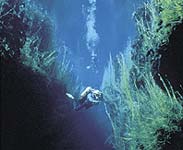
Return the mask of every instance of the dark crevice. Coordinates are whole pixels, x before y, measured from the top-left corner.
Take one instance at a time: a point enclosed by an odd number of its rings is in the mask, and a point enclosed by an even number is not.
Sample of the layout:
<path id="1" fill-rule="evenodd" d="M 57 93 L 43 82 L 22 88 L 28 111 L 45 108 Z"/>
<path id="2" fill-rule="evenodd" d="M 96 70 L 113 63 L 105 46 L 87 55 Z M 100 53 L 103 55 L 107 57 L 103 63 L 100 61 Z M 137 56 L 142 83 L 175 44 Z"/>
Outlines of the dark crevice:
<path id="1" fill-rule="evenodd" d="M 170 36 L 167 44 L 160 47 L 158 51 L 158 52 L 161 56 L 159 69 L 158 72 L 160 74 L 169 89 L 171 85 L 175 91 L 179 93 L 175 95 L 179 97 L 181 95 L 183 96 L 183 47 L 183 21 L 182 23 L 174 27 Z M 168 141 L 163 145 L 162 146 L 162 150 L 174 150 L 172 149 L 181 150 L 183 147 L 183 120 L 180 120 L 182 121 L 176 123 L 181 130 L 176 132 L 170 133 L 170 135 L 170 137 Z M 163 85 L 158 75 L 157 76 L 156 74 L 155 79 L 157 83 L 161 88 L 165 90 Z M 159 142 L 160 140 L 161 142 L 161 137 L 165 136 L 169 133 L 165 133 L 167 132 L 163 130 L 160 130 Z"/>
<path id="2" fill-rule="evenodd" d="M 1 63 L 1 132 L 1 149 L 4 150 L 75 150 L 85 150 L 83 149 L 92 150 L 112 150 L 111 145 L 105 143 L 105 139 L 100 129 L 86 111 L 80 112 L 75 112 L 72 107 L 71 103 L 65 97 L 66 90 L 64 85 L 59 81 L 55 79 L 48 79 L 44 76 L 39 74 L 20 64 L 15 61 L 2 60 Z"/>
<path id="3" fill-rule="evenodd" d="M 161 54 L 160 64 L 159 68 L 159 72 L 163 78 L 170 82 L 174 90 L 179 92 L 179 93 L 183 95 L 183 88 L 180 87 L 183 86 L 183 23 L 181 23 L 174 28 L 169 38 L 169 40 L 168 44 L 163 46 L 158 50 L 159 54 Z M 161 85 L 159 81 L 158 84 L 162 87 L 163 87 L 162 84 Z"/>

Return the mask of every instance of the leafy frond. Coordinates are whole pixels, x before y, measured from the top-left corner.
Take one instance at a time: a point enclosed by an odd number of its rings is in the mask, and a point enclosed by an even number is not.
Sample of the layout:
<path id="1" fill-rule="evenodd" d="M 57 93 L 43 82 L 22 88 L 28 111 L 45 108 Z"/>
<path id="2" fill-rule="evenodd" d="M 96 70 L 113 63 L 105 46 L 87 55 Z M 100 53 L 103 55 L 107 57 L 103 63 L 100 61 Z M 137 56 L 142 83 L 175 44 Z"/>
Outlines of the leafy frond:
<path id="1" fill-rule="evenodd" d="M 183 108 L 180 102 L 180 99 L 183 100 L 181 97 L 177 98 L 173 89 L 169 90 L 167 86 L 164 82 L 162 78 L 161 79 L 164 84 L 164 86 L 167 90 L 164 92 L 155 82 L 151 73 L 144 75 L 144 85 L 139 88 L 136 86 L 134 81 L 130 79 L 130 69 L 126 66 L 123 55 L 121 53 L 116 60 L 119 65 L 116 69 L 110 60 L 108 68 L 113 69 L 112 72 L 120 71 L 120 80 L 116 81 L 114 80 L 115 75 L 112 76 L 112 80 L 107 71 L 104 73 L 103 84 L 102 88 L 106 102 L 106 111 L 109 118 L 111 122 L 113 128 L 114 140 L 114 145 L 116 149 L 123 150 L 127 149 L 134 150 L 143 148 L 145 150 L 152 150 L 159 149 L 160 145 L 165 143 L 165 142 L 169 137 L 169 132 L 174 132 L 179 130 L 178 126 L 173 122 L 177 122 L 183 119 Z M 160 140 L 162 141 L 158 141 L 160 134 L 159 130 L 163 130 L 168 134 Z"/>
<path id="2" fill-rule="evenodd" d="M 136 41 L 134 42 L 133 47 L 134 48 L 133 55 L 133 59 L 135 63 L 135 65 L 140 66 L 142 71 L 140 72 L 148 72 L 153 70 L 154 71 L 158 69 L 158 60 L 162 57 L 158 54 L 157 50 L 162 46 L 167 44 L 170 35 L 175 26 L 179 24 L 183 21 L 183 0 L 152 0 L 146 3 L 145 2 L 143 7 L 138 9 L 137 10 L 133 15 L 136 21 L 136 25 L 138 33 L 138 37 Z M 152 67 L 156 66 L 156 68 Z"/>

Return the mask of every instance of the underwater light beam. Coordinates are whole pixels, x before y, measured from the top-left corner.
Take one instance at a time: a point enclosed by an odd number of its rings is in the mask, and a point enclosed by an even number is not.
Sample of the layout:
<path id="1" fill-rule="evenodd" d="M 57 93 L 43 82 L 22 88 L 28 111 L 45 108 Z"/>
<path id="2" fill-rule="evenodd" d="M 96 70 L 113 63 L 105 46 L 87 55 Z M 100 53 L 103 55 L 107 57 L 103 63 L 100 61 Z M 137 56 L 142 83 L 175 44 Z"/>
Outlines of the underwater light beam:
<path id="1" fill-rule="evenodd" d="M 91 56 L 91 62 L 89 66 L 87 66 L 87 69 L 95 69 L 96 67 L 96 61 L 95 63 L 97 55 L 96 51 L 96 47 L 99 40 L 99 36 L 96 30 L 95 24 L 96 22 L 96 13 L 95 15 L 96 7 L 96 0 L 88 0 L 89 4 L 89 7 L 87 9 L 86 26 L 87 30 L 86 37 L 86 43 L 87 49 L 88 49 Z"/>

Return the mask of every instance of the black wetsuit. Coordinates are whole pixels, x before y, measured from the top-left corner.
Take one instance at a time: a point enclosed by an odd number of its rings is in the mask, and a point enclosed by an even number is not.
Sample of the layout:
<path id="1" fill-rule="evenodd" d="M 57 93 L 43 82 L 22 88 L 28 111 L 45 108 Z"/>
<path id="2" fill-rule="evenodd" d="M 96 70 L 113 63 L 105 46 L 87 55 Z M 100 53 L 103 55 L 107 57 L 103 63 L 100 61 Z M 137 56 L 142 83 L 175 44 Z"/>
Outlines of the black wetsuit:
<path id="1" fill-rule="evenodd" d="M 87 109 L 94 105 L 98 104 L 100 101 L 97 101 L 95 97 L 92 93 L 90 93 L 88 94 L 81 99 L 79 100 L 78 104 L 75 105 L 74 108 L 77 112 L 78 111 L 82 109 L 83 108 Z"/>

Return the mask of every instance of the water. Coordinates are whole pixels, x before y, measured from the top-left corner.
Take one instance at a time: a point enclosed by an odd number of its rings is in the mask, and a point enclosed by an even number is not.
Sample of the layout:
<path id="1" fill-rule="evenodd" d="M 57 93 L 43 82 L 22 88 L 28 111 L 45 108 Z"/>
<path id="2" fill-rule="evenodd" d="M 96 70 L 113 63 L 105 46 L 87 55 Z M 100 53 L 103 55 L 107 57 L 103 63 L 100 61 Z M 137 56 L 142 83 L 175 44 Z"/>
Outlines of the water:
<path id="1" fill-rule="evenodd" d="M 71 0 L 60 0 L 62 1 L 54 0 L 52 1 L 48 0 L 46 1 L 42 1 L 43 6 L 49 13 L 53 19 L 55 23 L 56 31 L 55 41 L 57 41 L 58 46 L 65 44 L 69 48 L 71 55 L 71 60 L 74 66 L 74 71 L 79 77 L 81 81 L 84 85 L 89 85 L 99 87 L 100 85 L 103 73 L 103 70 L 109 58 L 110 52 L 114 57 L 120 51 L 124 50 L 127 44 L 129 38 L 133 39 L 136 33 L 134 22 L 132 14 L 136 8 L 142 4 L 142 0 L 136 0 L 132 1 L 122 0 L 124 1 L 118 0 L 117 1 L 111 0 L 97 0 L 95 3 L 96 10 L 92 12 L 94 16 L 94 29 L 98 37 L 98 40 L 94 40 L 90 36 L 90 45 L 93 41 L 94 46 L 89 48 L 87 45 L 87 32 L 93 32 L 91 24 L 88 31 L 87 22 L 90 22 L 86 19 L 91 15 L 88 11 L 92 9 L 92 5 L 90 4 L 88 0 L 79 0 L 75 1 Z M 96 56 L 94 64 L 96 67 L 92 66 L 92 54 L 92 50 Z"/>
<path id="2" fill-rule="evenodd" d="M 123 0 L 79 0 L 75 1 L 71 0 L 49 0 L 45 1 L 45 0 L 40 2 L 52 17 L 55 23 L 56 31 L 55 41 L 57 41 L 58 46 L 65 45 L 69 49 L 71 64 L 72 62 L 75 75 L 79 77 L 79 81 L 85 86 L 91 86 L 96 88 L 100 88 L 100 86 L 104 69 L 109 59 L 110 53 L 113 57 L 120 52 L 123 52 L 129 40 L 135 38 L 136 32 L 133 17 L 132 19 L 132 14 L 136 8 L 142 4 L 143 0 L 135 0 L 131 1 Z M 83 140 L 86 141 L 90 141 L 90 143 L 95 143 L 95 149 L 108 149 L 106 148 L 112 149 L 112 147 L 108 145 L 107 147 L 103 146 L 101 146 L 105 141 L 112 133 L 110 123 L 105 113 L 104 107 L 102 104 L 81 113 L 87 116 L 82 122 L 79 117 L 74 119 L 77 125 L 77 129 L 81 135 L 83 134 L 92 134 L 85 131 L 85 130 L 98 131 L 97 135 L 89 136 L 90 140 Z M 92 141 L 95 140 L 94 136 L 100 136 L 100 141 Z M 87 139 L 87 135 L 83 136 Z M 89 124 L 85 122 L 90 122 Z"/>
<path id="3" fill-rule="evenodd" d="M 5 142 L 8 141 L 4 145 L 9 149 L 13 148 L 16 149 L 35 149 L 34 147 L 41 147 L 37 149 L 53 149 L 60 150 L 64 149 L 69 150 L 113 150 L 112 145 L 106 141 L 112 134 L 112 130 L 110 122 L 105 112 L 104 105 L 100 104 L 87 110 L 83 110 L 80 112 L 75 112 L 68 108 L 70 105 L 61 99 L 60 93 L 64 94 L 60 86 L 55 83 L 47 86 L 47 81 L 39 76 L 29 72 L 29 70 L 19 70 L 22 66 L 14 66 L 10 68 L 5 67 L 6 72 L 4 80 L 4 95 L 3 107 L 4 111 L 3 117 L 5 121 L 3 122 L 4 136 Z M 129 40 L 134 38 L 136 34 L 135 26 L 132 16 L 133 11 L 144 1 L 136 0 L 131 1 L 125 0 L 34 0 L 35 4 L 40 5 L 47 14 L 52 20 L 54 27 L 54 39 L 56 46 L 56 50 L 60 50 L 60 47 L 67 47 L 69 55 L 69 60 L 73 66 L 73 74 L 78 77 L 83 86 L 89 86 L 100 89 L 104 69 L 109 59 L 109 54 L 113 57 L 120 52 L 123 52 Z M 12 132 L 5 133 L 10 127 Z M 12 102 L 15 96 L 16 100 Z M 6 91 L 11 91 L 10 94 Z"/>

